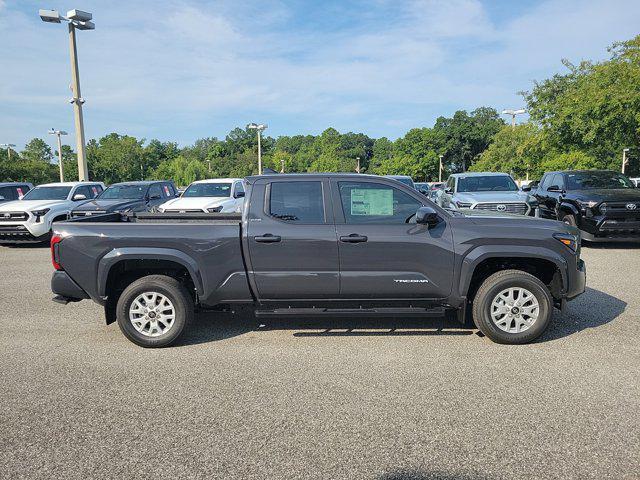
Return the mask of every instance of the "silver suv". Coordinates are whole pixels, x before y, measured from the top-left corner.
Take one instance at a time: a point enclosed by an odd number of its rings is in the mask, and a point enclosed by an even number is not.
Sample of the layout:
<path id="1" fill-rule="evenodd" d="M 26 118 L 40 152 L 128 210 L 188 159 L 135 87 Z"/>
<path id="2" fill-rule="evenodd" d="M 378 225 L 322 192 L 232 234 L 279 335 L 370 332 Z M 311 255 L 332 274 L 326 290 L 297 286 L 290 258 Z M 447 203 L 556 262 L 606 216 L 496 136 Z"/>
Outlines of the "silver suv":
<path id="1" fill-rule="evenodd" d="M 450 176 L 444 190 L 438 193 L 436 201 L 442 208 L 455 209 L 470 209 L 533 216 L 537 208 L 536 198 L 520 190 L 511 176 L 505 173 L 477 172 L 454 174 Z"/>

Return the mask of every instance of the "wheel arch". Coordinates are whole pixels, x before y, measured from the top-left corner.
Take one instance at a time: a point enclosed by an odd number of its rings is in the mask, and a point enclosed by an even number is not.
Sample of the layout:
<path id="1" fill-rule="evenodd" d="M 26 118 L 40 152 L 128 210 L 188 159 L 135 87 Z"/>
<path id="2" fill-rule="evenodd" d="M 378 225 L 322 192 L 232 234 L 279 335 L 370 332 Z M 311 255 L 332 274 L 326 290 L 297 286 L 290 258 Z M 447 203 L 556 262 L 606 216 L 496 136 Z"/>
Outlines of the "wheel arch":
<path id="1" fill-rule="evenodd" d="M 183 252 L 174 249 L 126 247 L 114 249 L 100 259 L 97 272 L 97 294 L 106 301 L 104 305 L 107 324 L 115 321 L 115 306 L 122 289 L 137 279 L 148 275 L 159 274 L 165 274 L 181 280 L 194 295 L 194 301 L 205 293 L 205 285 L 200 270 L 195 260 Z"/>
<path id="2" fill-rule="evenodd" d="M 459 292 L 471 302 L 481 282 L 494 272 L 506 269 L 515 269 L 524 271 L 535 276 L 548 286 L 555 299 L 560 299 L 566 291 L 567 285 L 567 262 L 562 256 L 551 250 L 541 247 L 527 247 L 526 251 L 520 246 L 500 246 L 498 250 L 488 246 L 478 248 L 465 257 L 462 263 L 459 285 Z"/>

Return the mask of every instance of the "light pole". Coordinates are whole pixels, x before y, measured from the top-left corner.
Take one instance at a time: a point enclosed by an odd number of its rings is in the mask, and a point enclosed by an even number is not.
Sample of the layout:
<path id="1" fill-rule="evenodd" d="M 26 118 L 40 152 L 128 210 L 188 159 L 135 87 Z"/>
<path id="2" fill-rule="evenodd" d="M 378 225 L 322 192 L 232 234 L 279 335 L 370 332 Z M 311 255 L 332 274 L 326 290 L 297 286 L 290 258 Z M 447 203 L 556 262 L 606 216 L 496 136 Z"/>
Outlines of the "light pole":
<path id="1" fill-rule="evenodd" d="M 628 148 L 624 148 L 623 150 L 622 169 L 621 171 L 624 175 L 626 167 L 626 166 L 628 162 L 627 155 L 630 149 Z"/>
<path id="2" fill-rule="evenodd" d="M 0 147 L 7 148 L 7 152 L 8 160 L 10 163 L 11 157 L 11 148 L 16 146 L 15 144 L 7 143 L 2 143 L 4 144 L 0 144 Z"/>
<path id="3" fill-rule="evenodd" d="M 357 163 L 356 170 L 354 171 L 359 174 L 361 170 L 360 159 L 361 161 L 360 157 L 356 157 Z"/>
<path id="4" fill-rule="evenodd" d="M 438 182 L 442 182 L 442 178 L 443 162 L 443 155 L 439 155 L 439 171 Z"/>
<path id="5" fill-rule="evenodd" d="M 56 135 L 57 137 L 58 152 L 59 162 L 60 182 L 64 182 L 64 178 L 63 161 L 62 151 L 61 136 L 64 135 L 68 135 L 67 131 L 55 130 L 52 127 L 51 130 L 47 132 L 52 135 Z"/>
<path id="6" fill-rule="evenodd" d="M 262 173 L 261 144 L 261 132 L 268 128 L 268 125 L 262 124 L 251 123 L 247 125 L 247 129 L 254 129 L 257 131 L 258 153 L 258 174 L 261 175 Z"/>
<path id="7" fill-rule="evenodd" d="M 75 30 L 92 30 L 96 27 L 92 21 L 92 14 L 87 12 L 81 11 L 76 9 L 68 11 L 66 17 L 62 16 L 55 10 L 39 9 L 39 15 L 42 21 L 49 23 L 59 23 L 63 20 L 68 22 L 70 52 L 72 81 L 71 85 L 73 96 L 70 102 L 74 107 L 74 116 L 76 135 L 76 143 L 78 166 L 79 180 L 84 181 L 88 180 L 88 170 L 85 152 L 85 140 L 83 118 L 82 106 L 85 102 L 81 95 Z"/>
<path id="8" fill-rule="evenodd" d="M 515 128 L 515 121 L 516 115 L 527 113 L 525 109 L 520 109 L 516 110 L 512 109 L 507 109 L 502 111 L 502 114 L 507 115 L 511 115 L 512 119 L 511 124 L 512 128 Z"/>

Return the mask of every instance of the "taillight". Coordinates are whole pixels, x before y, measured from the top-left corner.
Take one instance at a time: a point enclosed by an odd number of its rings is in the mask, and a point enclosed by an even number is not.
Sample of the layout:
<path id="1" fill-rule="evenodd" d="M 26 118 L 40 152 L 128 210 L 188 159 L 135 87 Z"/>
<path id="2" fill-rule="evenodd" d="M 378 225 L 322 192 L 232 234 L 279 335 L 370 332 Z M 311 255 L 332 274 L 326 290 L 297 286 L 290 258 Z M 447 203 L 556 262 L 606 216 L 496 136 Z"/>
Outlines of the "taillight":
<path id="1" fill-rule="evenodd" d="M 50 245 L 51 251 L 51 255 L 52 263 L 54 268 L 59 271 L 64 269 L 59 262 L 59 245 L 63 238 L 62 236 L 54 234 L 51 238 Z"/>

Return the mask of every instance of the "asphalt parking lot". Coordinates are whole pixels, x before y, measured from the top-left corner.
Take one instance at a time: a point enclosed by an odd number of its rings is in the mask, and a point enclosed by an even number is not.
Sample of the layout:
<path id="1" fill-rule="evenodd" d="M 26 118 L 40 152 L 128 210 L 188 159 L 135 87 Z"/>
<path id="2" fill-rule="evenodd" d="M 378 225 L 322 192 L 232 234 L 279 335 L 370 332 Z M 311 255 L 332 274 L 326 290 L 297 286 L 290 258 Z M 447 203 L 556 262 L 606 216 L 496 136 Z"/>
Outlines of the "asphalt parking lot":
<path id="1" fill-rule="evenodd" d="M 567 314 L 555 314 L 553 327 L 534 345 L 502 347 L 444 320 L 327 320 L 272 322 L 260 328 L 246 312 L 220 317 L 203 313 L 178 347 L 156 350 L 143 350 L 124 339 L 116 325 L 104 326 L 101 307 L 87 301 L 65 306 L 51 302 L 49 250 L 45 248 L 0 248 L 0 451 L 0 478 L 348 478 L 367 479 L 638 478 L 640 467 L 640 343 L 637 338 L 640 315 L 640 249 L 617 247 L 583 249 L 588 269 L 588 292 L 570 304 Z"/>

